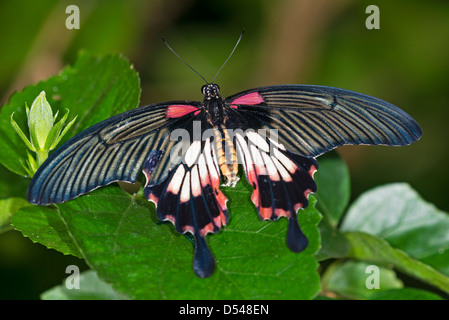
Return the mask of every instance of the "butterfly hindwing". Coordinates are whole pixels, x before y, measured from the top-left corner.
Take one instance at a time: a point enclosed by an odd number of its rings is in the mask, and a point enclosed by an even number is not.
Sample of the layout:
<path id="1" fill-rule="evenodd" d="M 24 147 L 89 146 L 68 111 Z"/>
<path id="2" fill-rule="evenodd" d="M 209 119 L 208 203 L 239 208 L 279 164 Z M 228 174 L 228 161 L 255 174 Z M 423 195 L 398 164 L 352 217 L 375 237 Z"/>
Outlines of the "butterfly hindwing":
<path id="1" fill-rule="evenodd" d="M 150 179 L 153 157 L 149 158 L 144 167 L 144 172 L 147 177 L 147 183 L 144 190 L 146 198 L 155 203 L 157 215 L 160 220 L 172 222 L 179 233 L 191 233 L 195 238 L 194 271 L 199 277 L 208 277 L 213 272 L 215 263 L 212 255 L 206 244 L 205 237 L 208 233 L 216 233 L 222 226 L 226 225 L 228 218 L 228 213 L 226 205 L 227 199 L 220 189 L 220 177 L 210 138 L 205 141 L 197 140 L 192 142 L 183 156 L 183 161 L 170 171 L 167 177 L 162 181 L 156 184 L 151 184 Z"/>
<path id="2" fill-rule="evenodd" d="M 287 233 L 287 244 L 292 251 L 301 252 L 307 245 L 307 240 L 297 223 L 296 211 L 308 207 L 308 195 L 316 190 L 313 174 L 319 166 L 314 158 L 341 145 L 354 144 L 381 145 L 399 146 L 410 144 L 418 139 L 422 134 L 421 129 L 414 119 L 396 106 L 379 99 L 347 90 L 322 86 L 298 85 L 283 85 L 257 88 L 245 91 L 226 98 L 225 103 L 229 108 L 236 124 L 242 124 L 242 128 L 251 128 L 264 131 L 263 135 L 253 132 L 243 136 L 236 136 L 237 147 L 243 164 L 248 182 L 253 185 L 254 190 L 251 198 L 257 209 L 261 218 L 275 220 L 282 216 L 289 218 L 289 225 Z M 264 137 L 268 131 L 275 136 L 268 138 Z"/>
<path id="3" fill-rule="evenodd" d="M 298 210 L 307 207 L 309 194 L 316 191 L 316 186 L 313 175 L 319 166 L 314 158 L 297 155 L 273 145 L 269 145 L 269 139 L 255 132 L 247 131 L 246 136 L 236 133 L 236 140 L 239 158 L 244 168 L 247 179 L 254 189 L 251 198 L 262 220 L 276 220 L 282 217 L 288 217 L 289 223 L 287 238 L 287 244 L 292 251 L 299 252 L 306 248 L 308 241 L 298 225 L 296 215 Z"/>

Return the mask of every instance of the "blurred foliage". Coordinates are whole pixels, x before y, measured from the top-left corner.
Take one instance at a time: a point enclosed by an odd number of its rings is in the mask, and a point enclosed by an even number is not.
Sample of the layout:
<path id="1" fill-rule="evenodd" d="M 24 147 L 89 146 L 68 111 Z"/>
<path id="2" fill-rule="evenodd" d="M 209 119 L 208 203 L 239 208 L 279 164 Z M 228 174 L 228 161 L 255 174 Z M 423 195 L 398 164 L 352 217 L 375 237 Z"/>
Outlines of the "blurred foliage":
<path id="1" fill-rule="evenodd" d="M 351 172 L 352 198 L 381 183 L 407 181 L 426 200 L 449 212 L 449 201 L 445 188 L 449 175 L 446 165 L 449 159 L 448 144 L 442 141 L 448 134 L 449 127 L 445 124 L 449 111 L 449 93 L 446 88 L 449 78 L 449 2 L 409 0 L 387 1 L 324 0 L 240 1 L 175 0 L 91 1 L 22 0 L 0 2 L 0 40 L 3 45 L 0 54 L 0 105 L 5 104 L 13 92 L 58 73 L 68 64 L 73 64 L 79 51 L 85 49 L 92 53 L 120 52 L 131 61 L 140 75 L 142 88 L 141 105 L 167 100 L 200 99 L 202 80 L 170 53 L 160 39 L 163 34 L 172 47 L 207 79 L 211 79 L 228 55 L 243 27 L 247 31 L 237 51 L 217 79 L 225 96 L 250 88 L 265 85 L 287 83 L 303 83 L 335 86 L 372 95 L 396 104 L 414 117 L 424 130 L 423 138 L 411 146 L 403 148 L 368 147 L 344 147 L 339 149 Z M 84 265 L 76 258 L 64 256 L 33 244 L 18 233 L 11 231 L 0 236 L 0 298 L 38 298 L 41 292 L 60 282 L 67 264 Z M 0 175 L 12 183 L 7 196 L 24 196 L 23 186 L 28 181 L 0 167 Z M 380 30 L 366 30 L 365 25 L 365 7 L 374 3 L 380 7 Z M 74 3 L 80 8 L 81 21 L 80 30 L 67 30 L 65 7 Z M 0 188 L 0 199 L 7 191 Z M 43 265 L 40 261 L 53 261 Z"/>

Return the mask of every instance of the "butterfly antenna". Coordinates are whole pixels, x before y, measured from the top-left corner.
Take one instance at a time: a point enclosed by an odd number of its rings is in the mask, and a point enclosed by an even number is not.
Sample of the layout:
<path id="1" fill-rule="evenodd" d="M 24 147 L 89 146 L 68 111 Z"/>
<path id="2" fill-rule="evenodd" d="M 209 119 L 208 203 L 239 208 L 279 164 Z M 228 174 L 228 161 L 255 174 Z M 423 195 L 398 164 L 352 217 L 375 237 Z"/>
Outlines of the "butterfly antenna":
<path id="1" fill-rule="evenodd" d="M 206 84 L 208 83 L 206 79 L 198 72 L 184 60 L 171 48 L 163 36 L 162 39 L 162 40 L 164 43 L 173 54 L 177 57 L 186 65 L 198 75 L 206 82 Z"/>
<path id="2" fill-rule="evenodd" d="M 236 49 L 239 43 L 242 38 L 245 31 L 245 29 L 243 29 L 233 49 L 230 54 L 226 60 L 217 72 L 214 78 L 213 79 L 212 83 L 214 83 L 218 75 L 223 68 L 231 57 Z"/>

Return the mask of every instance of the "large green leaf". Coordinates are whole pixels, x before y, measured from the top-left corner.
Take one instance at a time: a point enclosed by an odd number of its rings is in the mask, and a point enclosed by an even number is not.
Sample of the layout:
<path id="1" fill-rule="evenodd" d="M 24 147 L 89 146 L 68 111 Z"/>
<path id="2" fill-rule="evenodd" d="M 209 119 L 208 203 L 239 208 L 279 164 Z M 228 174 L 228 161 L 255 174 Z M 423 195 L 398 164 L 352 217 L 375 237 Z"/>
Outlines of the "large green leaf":
<path id="1" fill-rule="evenodd" d="M 375 263 L 376 264 L 392 265 L 398 270 L 411 276 L 421 280 L 426 283 L 430 284 L 448 293 L 449 293 L 449 277 L 441 273 L 430 266 L 418 260 L 412 258 L 405 252 L 399 249 L 393 248 L 387 241 L 366 233 L 358 232 L 348 232 L 344 234 L 349 241 L 351 249 L 348 255 L 348 257 Z"/>
<path id="2" fill-rule="evenodd" d="M 335 150 L 318 158 L 319 168 L 314 177 L 316 181 L 318 188 L 317 192 L 315 196 L 318 199 L 317 208 L 329 222 L 331 226 L 336 226 L 339 222 L 350 200 L 350 177 L 348 168 L 343 160 Z"/>
<path id="3" fill-rule="evenodd" d="M 12 128 L 10 122 L 10 116 L 14 111 L 14 119 L 21 127 L 23 132 L 28 132 L 25 108 L 25 103 L 31 104 L 41 91 L 46 91 L 47 97 L 54 111 L 59 110 L 64 113 L 64 108 L 68 108 L 70 112 L 69 119 L 78 114 L 77 123 L 71 128 L 70 133 L 66 135 L 66 139 L 86 128 L 100 121 L 119 113 L 138 106 L 140 94 L 140 88 L 138 75 L 127 60 L 116 54 L 97 57 L 82 51 L 73 67 L 66 67 L 61 73 L 35 85 L 29 86 L 22 91 L 11 96 L 8 104 L 3 106 L 0 111 L 0 151 L 0 163 L 10 170 L 23 176 L 27 175 L 18 159 L 26 157 L 26 147 Z"/>
<path id="4" fill-rule="evenodd" d="M 30 205 L 25 199 L 18 197 L 11 197 L 13 198 L 1 199 L 0 202 L 0 234 L 7 231 L 11 229 L 10 223 L 12 215 L 16 213 L 20 208 L 25 207 Z"/>
<path id="5" fill-rule="evenodd" d="M 319 224 L 319 228 L 321 236 L 322 246 L 317 255 L 318 260 L 324 260 L 330 258 L 337 258 L 346 256 L 349 250 L 349 246 L 346 239 L 336 227 L 339 222 L 350 199 L 350 182 L 349 171 L 344 161 L 341 159 L 336 151 L 333 151 L 318 158 L 319 164 L 319 169 L 315 175 L 315 179 L 317 183 L 318 189 L 315 195 L 317 201 L 317 209 L 323 214 L 323 218 Z"/>
<path id="6" fill-rule="evenodd" d="M 83 258 L 72 238 L 68 232 L 67 228 L 64 222 L 60 217 L 56 208 L 40 206 L 28 206 L 17 211 L 12 218 L 12 224 L 16 230 L 20 231 L 25 236 L 36 243 L 40 243 L 50 249 L 54 249 L 64 254 L 69 254 L 81 258 Z"/>
<path id="7" fill-rule="evenodd" d="M 304 252 L 297 254 L 290 251 L 285 244 L 286 218 L 276 222 L 266 222 L 260 221 L 253 206 L 249 200 L 250 194 L 249 186 L 240 182 L 235 189 L 225 189 L 226 193 L 231 200 L 230 205 L 231 218 L 227 227 L 215 235 L 208 236 L 207 240 L 213 252 L 217 262 L 216 270 L 210 278 L 200 279 L 194 275 L 192 268 L 193 245 L 186 237 L 175 232 L 172 224 L 158 223 L 155 218 L 154 206 L 147 201 L 131 196 L 115 186 L 99 189 L 86 196 L 57 206 L 70 232 L 89 266 L 104 280 L 109 283 L 117 290 L 132 298 L 143 299 L 311 299 L 320 291 L 320 282 L 317 270 L 318 264 L 314 256 L 320 245 L 320 240 L 317 225 L 322 216 L 314 208 L 315 200 L 311 196 L 309 208 L 300 213 L 298 220 L 309 239 L 309 246 Z"/>
<path id="8" fill-rule="evenodd" d="M 449 215 L 439 210 L 433 205 L 425 201 L 408 185 L 404 183 L 397 183 L 375 188 L 365 193 L 352 204 L 341 226 L 341 231 L 358 231 L 368 233 L 388 241 L 393 247 L 398 248 L 406 252 L 412 257 L 435 267 L 449 276 Z"/>
<path id="9" fill-rule="evenodd" d="M 369 263 L 358 261 L 350 261 L 340 261 L 333 264 L 327 268 L 322 278 L 323 285 L 323 289 L 325 292 L 332 291 L 340 296 L 352 299 L 368 299 L 375 293 L 385 290 L 401 288 L 403 287 L 402 281 L 397 278 L 396 273 L 392 270 L 382 266 L 373 266 L 376 267 L 374 276 L 379 278 L 375 279 L 377 287 L 366 284 L 372 284 L 370 277 L 372 276 L 370 267 L 373 267 Z"/>
<path id="10" fill-rule="evenodd" d="M 332 226 L 330 224 L 327 219 L 322 219 L 318 227 L 320 232 L 322 246 L 316 256 L 319 261 L 325 260 L 331 258 L 343 258 L 347 256 L 350 249 L 350 245 L 348 241 L 344 235 L 339 230 Z"/>

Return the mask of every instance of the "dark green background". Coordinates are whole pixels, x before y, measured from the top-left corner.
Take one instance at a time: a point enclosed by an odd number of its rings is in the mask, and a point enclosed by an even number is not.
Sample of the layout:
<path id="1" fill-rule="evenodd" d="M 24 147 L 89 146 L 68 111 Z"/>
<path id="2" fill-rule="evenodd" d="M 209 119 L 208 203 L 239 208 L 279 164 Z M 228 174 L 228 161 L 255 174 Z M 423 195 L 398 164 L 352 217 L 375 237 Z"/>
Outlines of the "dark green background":
<path id="1" fill-rule="evenodd" d="M 0 6 L 0 103 L 4 104 L 14 91 L 58 73 L 65 65 L 74 63 L 78 50 L 85 49 L 93 53 L 120 52 L 133 63 L 141 78 L 142 92 L 141 105 L 169 100 L 202 99 L 200 91 L 203 81 L 170 53 L 160 40 L 163 34 L 176 51 L 210 81 L 229 53 L 242 29 L 246 27 L 246 33 L 237 51 L 217 79 L 224 96 L 257 86 L 291 83 L 335 86 L 376 96 L 397 105 L 413 116 L 423 128 L 423 138 L 412 146 L 401 148 L 371 147 L 345 147 L 338 149 L 351 170 L 352 198 L 369 188 L 390 182 L 407 181 L 428 201 L 445 211 L 449 211 L 449 200 L 446 189 L 449 173 L 446 167 L 449 162 L 447 118 L 449 114 L 449 2 L 409 0 L 391 1 L 325 0 L 241 1 L 233 0 L 197 1 L 193 0 L 121 1 L 1 1 Z M 59 254 L 32 243 L 16 231 L 0 235 L 0 298 L 37 298 L 42 291 L 61 283 L 67 264 L 76 264 L 84 268 L 82 260 Z M 73 3 L 80 8 L 81 21 L 79 30 L 67 30 L 65 7 Z M 380 30 L 367 30 L 365 7 L 374 3 L 380 7 Z M 19 177 L 2 171 L 1 178 L 13 182 Z"/>

